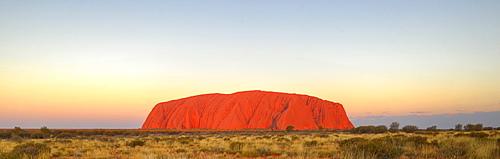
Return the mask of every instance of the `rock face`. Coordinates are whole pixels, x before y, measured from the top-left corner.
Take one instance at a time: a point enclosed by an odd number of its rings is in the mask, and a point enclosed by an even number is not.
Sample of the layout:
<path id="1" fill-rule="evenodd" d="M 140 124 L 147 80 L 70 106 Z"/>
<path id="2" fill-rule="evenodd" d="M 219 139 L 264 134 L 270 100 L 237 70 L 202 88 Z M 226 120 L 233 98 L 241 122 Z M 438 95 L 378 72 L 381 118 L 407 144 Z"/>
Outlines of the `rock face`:
<path id="1" fill-rule="evenodd" d="M 346 129 L 355 128 L 349 120 L 343 107 L 341 104 L 306 95 L 261 91 L 245 91 L 231 94 L 206 94 L 189 97 L 160 103 L 155 106 L 148 116 L 141 129 L 165 128 L 163 129 L 185 129 L 198 128 L 221 129 L 237 129 L 252 128 L 275 129 L 284 130 L 288 126 L 294 126 L 294 129 L 304 130 L 305 129 L 316 129 L 320 126 L 326 129 Z"/>

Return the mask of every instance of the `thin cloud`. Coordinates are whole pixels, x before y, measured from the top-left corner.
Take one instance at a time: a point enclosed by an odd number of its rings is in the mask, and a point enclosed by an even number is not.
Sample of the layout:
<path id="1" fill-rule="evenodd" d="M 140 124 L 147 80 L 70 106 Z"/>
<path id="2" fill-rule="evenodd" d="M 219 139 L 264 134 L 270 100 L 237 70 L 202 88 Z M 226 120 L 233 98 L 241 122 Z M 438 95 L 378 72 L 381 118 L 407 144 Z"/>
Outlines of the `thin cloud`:
<path id="1" fill-rule="evenodd" d="M 411 114 L 426 114 L 431 112 L 419 111 L 414 111 L 412 112 L 408 112 Z"/>

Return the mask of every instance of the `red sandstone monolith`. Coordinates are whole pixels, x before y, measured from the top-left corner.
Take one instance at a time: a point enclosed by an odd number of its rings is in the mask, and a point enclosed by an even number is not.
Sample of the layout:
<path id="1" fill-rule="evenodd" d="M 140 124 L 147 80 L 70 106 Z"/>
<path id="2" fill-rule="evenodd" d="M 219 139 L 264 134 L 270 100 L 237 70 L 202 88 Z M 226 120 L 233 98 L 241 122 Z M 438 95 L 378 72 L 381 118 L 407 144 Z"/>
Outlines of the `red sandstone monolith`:
<path id="1" fill-rule="evenodd" d="M 204 94 L 160 103 L 155 106 L 148 116 L 141 129 L 153 129 L 157 128 L 168 129 L 187 129 L 198 128 L 221 129 L 241 129 L 250 128 L 275 129 L 284 130 L 288 126 L 294 126 L 294 129 L 302 130 L 307 129 L 316 129 L 320 126 L 326 129 L 346 129 L 355 128 L 349 120 L 343 107 L 341 104 L 306 95 L 284 93 L 263 91 L 246 91 L 230 94 Z"/>

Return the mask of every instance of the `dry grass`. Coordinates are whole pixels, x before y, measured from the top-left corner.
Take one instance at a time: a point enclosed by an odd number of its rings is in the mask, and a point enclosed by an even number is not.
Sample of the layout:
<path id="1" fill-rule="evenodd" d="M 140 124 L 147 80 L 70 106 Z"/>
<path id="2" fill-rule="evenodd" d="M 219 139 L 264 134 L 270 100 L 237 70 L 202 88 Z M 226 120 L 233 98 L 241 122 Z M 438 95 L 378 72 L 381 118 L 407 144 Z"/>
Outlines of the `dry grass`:
<path id="1" fill-rule="evenodd" d="M 396 148 L 400 154 L 395 158 L 500 158 L 497 131 L 482 131 L 490 135 L 484 138 L 477 138 L 465 136 L 455 136 L 456 132 L 448 131 L 431 134 L 388 133 L 380 134 L 353 134 L 338 132 L 326 132 L 276 132 L 265 134 L 252 132 L 242 133 L 192 133 L 171 135 L 163 134 L 152 134 L 144 136 L 110 136 L 99 135 L 74 137 L 70 139 L 59 139 L 55 138 L 41 139 L 26 139 L 21 143 L 7 139 L 0 139 L 0 158 L 9 158 L 8 154 L 18 145 L 29 142 L 43 143 L 50 147 L 51 151 L 41 154 L 36 158 L 100 158 L 104 159 L 113 158 L 142 158 L 146 159 L 171 158 L 205 158 L 209 159 L 222 158 L 347 158 L 377 158 L 378 151 L 374 153 L 367 149 L 359 149 L 355 151 L 341 148 L 339 144 L 345 140 L 358 137 L 374 141 L 389 137 L 390 140 L 384 140 L 388 145 Z M 425 143 L 410 142 L 405 140 L 413 136 L 427 137 Z M 129 146 L 133 140 L 145 141 L 143 146 Z M 21 158 L 31 158 L 25 155 Z"/>

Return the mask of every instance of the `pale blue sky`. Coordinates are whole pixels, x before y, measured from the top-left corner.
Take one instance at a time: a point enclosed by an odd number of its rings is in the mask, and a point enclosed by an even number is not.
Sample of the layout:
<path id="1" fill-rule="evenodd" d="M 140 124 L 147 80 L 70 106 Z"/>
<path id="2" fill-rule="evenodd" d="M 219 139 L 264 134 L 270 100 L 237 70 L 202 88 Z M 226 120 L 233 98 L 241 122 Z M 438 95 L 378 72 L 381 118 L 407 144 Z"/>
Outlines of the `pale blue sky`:
<path id="1" fill-rule="evenodd" d="M 84 108 L 90 109 L 89 114 L 104 108 L 111 110 L 125 107 L 131 111 L 122 112 L 123 117 L 128 115 L 142 121 L 155 103 L 198 94 L 218 92 L 227 93 L 244 90 L 255 89 L 306 94 L 342 103 L 352 118 L 370 115 L 409 115 L 413 112 L 424 110 L 435 114 L 500 110 L 500 1 L 262 1 L 183 1 L 179 2 L 147 1 L 0 1 L 0 86 L 5 87 L 0 93 L 0 98 L 8 99 L 0 103 L 0 115 L 17 114 L 33 107 L 45 107 L 49 110 L 56 109 L 80 111 Z M 28 124 L 22 119 L 15 119 L 21 121 L 6 124 Z M 18 100 L 27 100 L 37 104 L 23 103 Z M 56 114 L 61 112 L 47 111 Z"/>

